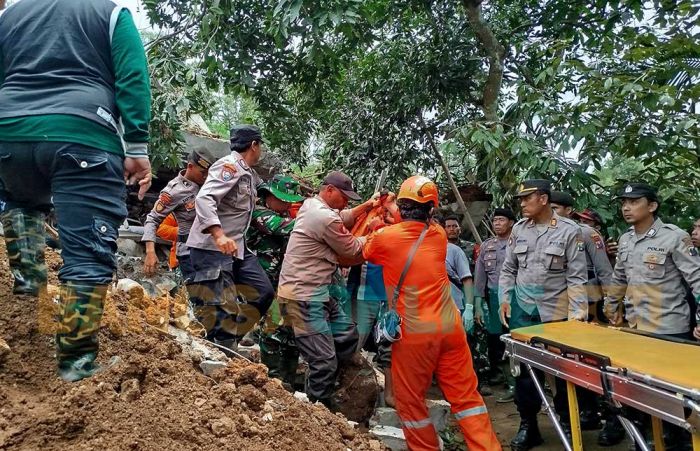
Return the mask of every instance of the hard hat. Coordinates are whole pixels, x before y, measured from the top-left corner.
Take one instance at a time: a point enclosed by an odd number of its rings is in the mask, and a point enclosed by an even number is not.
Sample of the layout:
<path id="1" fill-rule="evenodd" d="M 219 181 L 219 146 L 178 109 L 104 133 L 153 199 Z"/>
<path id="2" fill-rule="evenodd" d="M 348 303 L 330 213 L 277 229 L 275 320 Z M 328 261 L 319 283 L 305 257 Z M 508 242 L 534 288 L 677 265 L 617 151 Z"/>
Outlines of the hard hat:
<path id="1" fill-rule="evenodd" d="M 404 181 L 401 186 L 396 200 L 405 199 L 409 199 L 419 203 L 426 203 L 432 200 L 434 208 L 439 205 L 439 200 L 438 189 L 435 183 L 428 178 L 423 176 L 416 175 L 409 178 Z"/>

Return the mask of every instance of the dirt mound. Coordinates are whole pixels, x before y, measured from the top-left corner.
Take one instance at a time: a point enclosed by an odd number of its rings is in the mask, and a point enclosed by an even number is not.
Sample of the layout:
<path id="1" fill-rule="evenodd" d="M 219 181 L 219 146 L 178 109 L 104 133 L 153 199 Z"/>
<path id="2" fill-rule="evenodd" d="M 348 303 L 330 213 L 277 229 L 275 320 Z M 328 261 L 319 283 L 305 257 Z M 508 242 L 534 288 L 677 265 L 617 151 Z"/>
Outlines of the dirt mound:
<path id="1" fill-rule="evenodd" d="M 283 389 L 278 381 L 268 379 L 263 366 L 235 360 L 208 378 L 196 368 L 192 357 L 182 352 L 181 346 L 156 327 L 116 327 L 120 322 L 108 324 L 100 333 L 101 347 L 100 362 L 105 364 L 116 359 L 116 363 L 92 378 L 73 384 L 63 382 L 56 377 L 52 335 L 40 332 L 35 298 L 10 295 L 11 281 L 5 255 L 4 243 L 0 241 L 0 335 L 11 349 L 0 360 L 0 450 L 116 449 L 151 450 L 171 449 L 198 450 L 240 449 L 247 450 L 380 450 L 379 442 L 350 427 L 343 417 L 332 414 L 324 407 L 299 401 Z M 109 308 L 124 315 L 129 311 L 124 298 L 116 296 Z"/>

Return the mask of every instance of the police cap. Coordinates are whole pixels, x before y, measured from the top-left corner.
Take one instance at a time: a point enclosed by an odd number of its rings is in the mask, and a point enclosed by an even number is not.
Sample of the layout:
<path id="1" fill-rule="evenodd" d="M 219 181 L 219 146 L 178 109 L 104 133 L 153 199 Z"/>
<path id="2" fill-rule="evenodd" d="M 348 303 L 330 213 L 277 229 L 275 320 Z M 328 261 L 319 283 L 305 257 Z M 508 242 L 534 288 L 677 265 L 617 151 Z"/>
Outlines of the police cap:
<path id="1" fill-rule="evenodd" d="M 543 179 L 529 179 L 522 182 L 519 187 L 515 197 L 525 197 L 529 195 L 538 191 L 551 195 L 551 185 L 550 181 Z"/>
<path id="2" fill-rule="evenodd" d="M 565 192 L 559 191 L 552 191 L 550 197 L 550 202 L 566 207 L 574 207 L 574 201 L 573 197 L 569 194 Z"/>

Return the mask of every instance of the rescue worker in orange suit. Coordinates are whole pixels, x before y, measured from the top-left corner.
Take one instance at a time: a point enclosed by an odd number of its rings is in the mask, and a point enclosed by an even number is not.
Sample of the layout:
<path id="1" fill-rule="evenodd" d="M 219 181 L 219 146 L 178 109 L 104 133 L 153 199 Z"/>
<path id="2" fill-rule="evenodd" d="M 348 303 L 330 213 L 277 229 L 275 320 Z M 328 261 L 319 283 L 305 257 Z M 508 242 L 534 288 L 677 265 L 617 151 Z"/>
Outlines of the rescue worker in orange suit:
<path id="1" fill-rule="evenodd" d="M 435 376 L 463 433 L 469 450 L 500 450 L 501 446 L 492 428 L 485 404 L 477 389 L 477 379 L 459 312 L 451 296 L 450 284 L 444 264 L 447 250 L 447 237 L 443 228 L 431 221 L 431 213 L 438 204 L 438 187 L 428 177 L 414 176 L 404 181 L 396 199 L 402 222 L 383 228 L 370 235 L 362 253 L 369 262 L 384 266 L 383 276 L 389 300 L 406 267 L 405 276 L 398 292 L 396 310 L 402 320 L 400 339 L 392 344 L 392 373 L 396 405 L 409 450 L 438 450 L 439 441 L 425 402 L 425 396 Z M 418 245 L 411 261 L 407 263 L 413 247 L 418 241 Z"/>

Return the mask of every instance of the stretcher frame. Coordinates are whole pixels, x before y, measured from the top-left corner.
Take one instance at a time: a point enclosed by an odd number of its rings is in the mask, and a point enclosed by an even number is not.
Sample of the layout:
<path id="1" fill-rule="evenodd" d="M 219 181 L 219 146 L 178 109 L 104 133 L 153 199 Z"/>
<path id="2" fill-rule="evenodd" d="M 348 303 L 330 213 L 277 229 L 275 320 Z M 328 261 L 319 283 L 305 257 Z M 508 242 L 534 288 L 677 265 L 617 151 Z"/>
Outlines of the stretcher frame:
<path id="1" fill-rule="evenodd" d="M 522 363 L 532 377 L 546 411 L 567 451 L 583 451 L 583 445 L 575 386 L 583 387 L 605 397 L 617 407 L 625 405 L 651 415 L 655 451 L 666 451 L 663 441 L 662 420 L 677 425 L 692 433 L 693 451 L 700 451 L 700 390 L 688 388 L 624 368 L 612 366 L 608 358 L 534 336 L 529 342 L 518 341 L 508 334 L 500 338 L 505 344 L 505 355 L 509 358 L 511 374 L 519 377 Z M 566 381 L 573 443 L 569 442 L 544 391 L 535 375 L 534 370 L 540 370 Z M 632 422 L 618 415 L 627 434 L 644 450 L 648 449 L 641 435 Z"/>

